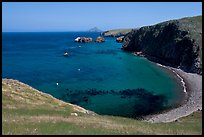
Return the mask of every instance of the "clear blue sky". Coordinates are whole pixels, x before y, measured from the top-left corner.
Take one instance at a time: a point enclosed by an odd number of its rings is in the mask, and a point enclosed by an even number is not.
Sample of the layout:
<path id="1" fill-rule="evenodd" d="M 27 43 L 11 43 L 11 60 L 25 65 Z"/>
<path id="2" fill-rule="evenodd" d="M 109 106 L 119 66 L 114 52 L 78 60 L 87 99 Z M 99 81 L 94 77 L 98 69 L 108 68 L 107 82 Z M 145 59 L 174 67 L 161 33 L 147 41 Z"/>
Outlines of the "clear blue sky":
<path id="1" fill-rule="evenodd" d="M 175 19 L 192 16 L 202 15 L 202 2 L 57 2 L 3 2 L 2 5 L 2 32 L 8 32 L 41 31 L 84 31 L 96 26 L 100 29 L 105 30 L 121 28 L 135 28 L 147 25 L 152 25 L 166 20 Z"/>

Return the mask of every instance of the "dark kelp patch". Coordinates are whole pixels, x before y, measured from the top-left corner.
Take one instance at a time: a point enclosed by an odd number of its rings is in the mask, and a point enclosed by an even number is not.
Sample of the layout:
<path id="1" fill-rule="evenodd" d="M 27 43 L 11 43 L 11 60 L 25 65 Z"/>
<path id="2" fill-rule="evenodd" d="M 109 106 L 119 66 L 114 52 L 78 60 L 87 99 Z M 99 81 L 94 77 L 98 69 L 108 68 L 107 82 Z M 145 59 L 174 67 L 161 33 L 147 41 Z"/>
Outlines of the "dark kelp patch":
<path id="1" fill-rule="evenodd" d="M 81 90 L 74 90 L 66 89 L 67 92 L 66 93 L 62 95 L 60 99 L 64 101 L 69 102 L 73 104 L 80 105 L 84 104 L 85 105 L 89 103 L 90 98 L 94 96 L 99 96 L 110 95 L 118 96 L 122 99 L 133 99 L 133 111 L 130 115 L 130 113 L 125 114 L 121 112 L 121 114 L 117 114 L 117 116 L 122 116 L 126 117 L 137 118 L 135 119 L 141 118 L 146 115 L 156 113 L 165 109 L 168 107 L 168 102 L 167 98 L 163 95 L 154 95 L 153 92 L 151 92 L 143 88 L 131 89 L 119 90 L 121 91 L 113 90 L 98 90 L 94 88 L 87 88 L 89 89 Z M 110 114 L 110 112 L 107 113 L 107 115 L 115 115 L 114 111 Z"/>

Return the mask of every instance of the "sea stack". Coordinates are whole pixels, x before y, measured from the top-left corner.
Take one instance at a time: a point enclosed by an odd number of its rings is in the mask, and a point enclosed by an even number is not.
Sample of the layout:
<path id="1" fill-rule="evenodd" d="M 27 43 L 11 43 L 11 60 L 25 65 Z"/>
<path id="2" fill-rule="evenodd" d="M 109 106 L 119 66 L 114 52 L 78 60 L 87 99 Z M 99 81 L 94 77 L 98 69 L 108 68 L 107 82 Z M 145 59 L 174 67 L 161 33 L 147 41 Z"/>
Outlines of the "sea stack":
<path id="1" fill-rule="evenodd" d="M 91 42 L 93 39 L 90 37 L 77 37 L 75 40 L 75 42 Z"/>
<path id="2" fill-rule="evenodd" d="M 105 42 L 105 39 L 103 37 L 99 36 L 98 36 L 96 40 L 94 41 L 98 43 Z"/>

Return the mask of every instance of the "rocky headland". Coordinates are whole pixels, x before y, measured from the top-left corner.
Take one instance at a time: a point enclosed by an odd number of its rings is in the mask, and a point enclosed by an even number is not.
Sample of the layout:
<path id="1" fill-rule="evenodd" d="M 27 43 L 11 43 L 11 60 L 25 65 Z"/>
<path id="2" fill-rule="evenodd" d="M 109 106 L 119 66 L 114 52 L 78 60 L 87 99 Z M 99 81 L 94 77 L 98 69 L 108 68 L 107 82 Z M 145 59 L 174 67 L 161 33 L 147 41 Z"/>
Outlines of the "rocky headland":
<path id="1" fill-rule="evenodd" d="M 129 32 L 125 37 L 123 41 L 122 50 L 130 52 L 137 56 L 141 56 L 145 57 L 150 60 L 157 63 L 159 66 L 164 67 L 179 78 L 180 78 L 185 92 L 187 96 L 185 103 L 176 108 L 167 111 L 160 114 L 151 115 L 145 116 L 145 121 L 152 122 L 168 122 L 177 121 L 181 117 L 186 116 L 196 111 L 202 111 L 202 16 L 197 16 L 193 17 L 183 18 L 182 19 L 166 21 L 152 26 L 148 26 L 142 27 L 140 29 Z"/>
<path id="2" fill-rule="evenodd" d="M 102 32 L 101 35 L 105 37 L 118 37 L 127 35 L 127 34 L 133 30 L 137 30 L 135 29 L 129 28 L 131 29 L 115 29 Z"/>
<path id="3" fill-rule="evenodd" d="M 192 17 L 184 18 L 176 20 L 172 20 L 160 23 L 152 26 L 147 26 L 139 28 L 141 29 L 131 31 L 125 36 L 122 48 L 123 50 L 131 52 L 141 52 L 149 59 L 156 62 L 160 63 L 164 65 L 170 65 L 168 66 L 178 67 L 187 72 L 202 74 L 202 16 Z"/>

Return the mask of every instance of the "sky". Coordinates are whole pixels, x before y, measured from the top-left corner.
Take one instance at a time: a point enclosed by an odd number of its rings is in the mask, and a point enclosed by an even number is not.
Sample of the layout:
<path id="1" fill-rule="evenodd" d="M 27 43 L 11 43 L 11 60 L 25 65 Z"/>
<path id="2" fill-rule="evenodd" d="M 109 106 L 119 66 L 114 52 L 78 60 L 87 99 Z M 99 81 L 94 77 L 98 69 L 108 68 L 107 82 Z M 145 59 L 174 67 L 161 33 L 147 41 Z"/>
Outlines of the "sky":
<path id="1" fill-rule="evenodd" d="M 85 31 L 90 29 L 94 27 L 97 27 L 103 31 L 107 30 L 123 28 L 136 28 L 149 25 L 153 25 L 157 23 L 173 19 L 177 19 L 187 17 L 202 15 L 202 2 L 2 2 L 2 32 L 40 32 L 81 31 Z"/>

